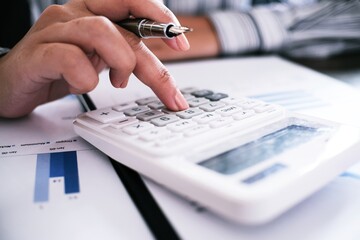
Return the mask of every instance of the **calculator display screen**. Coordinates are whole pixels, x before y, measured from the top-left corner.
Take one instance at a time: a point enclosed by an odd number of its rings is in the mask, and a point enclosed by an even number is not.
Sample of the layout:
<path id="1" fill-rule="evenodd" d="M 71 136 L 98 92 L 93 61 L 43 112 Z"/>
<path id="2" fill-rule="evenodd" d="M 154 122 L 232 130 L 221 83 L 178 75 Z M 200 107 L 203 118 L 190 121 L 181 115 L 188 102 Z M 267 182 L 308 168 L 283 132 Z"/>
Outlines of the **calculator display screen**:
<path id="1" fill-rule="evenodd" d="M 323 129 L 322 129 L 300 125 L 290 125 L 286 127 L 266 135 L 260 138 L 218 155 L 198 163 L 200 165 L 204 167 L 226 175 L 234 174 L 272 157 L 273 157 L 287 150 L 295 147 L 307 142 L 317 135 L 324 133 Z"/>

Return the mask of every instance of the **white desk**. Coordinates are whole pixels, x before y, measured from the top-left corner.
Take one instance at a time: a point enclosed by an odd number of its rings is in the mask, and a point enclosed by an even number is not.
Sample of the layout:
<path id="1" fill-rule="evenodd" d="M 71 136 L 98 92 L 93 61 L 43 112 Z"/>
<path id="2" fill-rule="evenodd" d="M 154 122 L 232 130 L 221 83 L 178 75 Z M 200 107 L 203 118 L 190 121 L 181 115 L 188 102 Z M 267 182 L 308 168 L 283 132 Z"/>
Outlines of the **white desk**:
<path id="1" fill-rule="evenodd" d="M 0 120 L 0 127 L 2 152 L 9 152 L 0 156 L 0 188 L 2 192 L 0 196 L 0 239 L 151 239 L 152 237 L 105 156 L 101 154 L 79 139 L 75 145 L 61 141 L 77 138 L 72 131 L 71 120 L 81 110 L 78 104 L 69 103 L 66 98 L 56 102 L 39 107 L 30 117 L 14 121 Z M 266 99 L 274 102 L 279 101 L 291 110 L 360 126 L 360 95 L 358 91 L 345 84 L 318 73 L 282 60 L 276 57 L 265 57 L 192 62 L 168 65 L 170 71 L 175 77 L 180 87 L 195 86 Z M 209 212 L 145 179 L 147 185 L 169 219 L 183 239 L 259 239 L 263 240 L 302 239 L 360 239 L 360 229 L 358 225 L 360 221 L 360 164 L 350 169 L 345 176 L 340 176 L 329 185 L 276 220 L 263 226 L 255 227 L 240 226 L 225 221 Z M 68 195 L 63 192 L 64 188 L 58 181 L 65 180 L 61 177 L 50 178 L 49 192 L 50 200 L 41 204 L 34 199 L 37 173 L 36 166 L 37 156 L 42 153 L 49 153 L 54 147 L 61 151 L 78 151 L 82 153 L 78 160 L 80 192 Z M 113 89 L 107 78 L 107 73 L 103 71 L 99 87 L 90 94 L 98 108 L 150 95 L 153 93 L 133 77 L 125 90 Z M 20 144 L 45 142 L 46 148 L 30 148 Z M 67 109 L 59 115 L 54 114 L 60 109 Z M 54 121 L 55 116 L 59 116 L 59 121 Z M 274 99 L 270 96 L 281 96 Z"/>

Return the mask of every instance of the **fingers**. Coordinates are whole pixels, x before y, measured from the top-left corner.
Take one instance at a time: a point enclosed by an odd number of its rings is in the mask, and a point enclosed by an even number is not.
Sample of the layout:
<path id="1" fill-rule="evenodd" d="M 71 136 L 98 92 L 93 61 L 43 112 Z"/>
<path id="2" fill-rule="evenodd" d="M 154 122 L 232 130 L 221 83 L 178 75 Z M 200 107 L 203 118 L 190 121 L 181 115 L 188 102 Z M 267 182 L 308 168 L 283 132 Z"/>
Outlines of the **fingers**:
<path id="1" fill-rule="evenodd" d="M 171 11 L 163 4 L 158 0 L 105 0 L 101 1 L 95 0 L 84 0 L 85 3 L 89 10 L 97 15 L 102 15 L 106 16 L 110 19 L 115 22 L 120 20 L 125 19 L 131 16 L 142 18 L 147 18 L 155 21 L 169 23 L 167 22 L 173 23 L 176 25 L 180 25 L 179 21 Z M 172 49 L 183 51 L 188 50 L 190 46 L 184 34 L 182 34 L 177 37 L 172 39 L 168 39 L 164 40 Z"/>
<path id="2" fill-rule="evenodd" d="M 165 67 L 145 45 L 141 41 L 138 46 L 133 48 L 137 59 L 137 63 L 133 73 L 145 84 L 150 87 L 153 91 L 166 106 L 170 109 L 176 111 L 183 110 L 189 107 L 186 100 L 176 86 L 173 78 Z"/>
<path id="3" fill-rule="evenodd" d="M 44 75 L 50 79 L 64 79 L 69 83 L 71 92 L 76 93 L 83 93 L 92 90 L 98 82 L 97 69 L 92 65 L 95 58 L 88 56 L 97 56 L 110 67 L 110 80 L 115 87 L 125 87 L 132 72 L 142 81 L 151 88 L 164 104 L 169 108 L 173 110 L 182 110 L 188 107 L 187 103 L 182 95 L 175 85 L 175 82 L 166 69 L 161 63 L 145 46 L 135 35 L 115 25 L 107 18 L 100 16 L 87 16 L 60 23 L 55 23 L 50 27 L 39 30 L 33 36 L 48 46 L 41 61 L 52 65 Z M 146 12 L 152 12 L 151 9 L 155 9 L 159 12 L 158 5 L 158 1 L 140 1 L 141 2 L 151 3 L 149 9 L 144 6 L 132 6 L 127 9 L 135 9 L 139 8 L 146 9 Z M 164 19 L 174 19 L 173 15 L 166 8 L 161 5 L 160 11 Z M 168 44 L 173 44 L 174 48 L 182 46 L 175 39 Z M 130 5 L 136 5 L 135 1 L 131 1 L 121 0 Z M 107 5 L 110 0 L 106 0 L 98 7 L 101 11 L 101 6 Z M 168 21 L 157 17 L 156 21 Z M 113 8 L 106 6 L 108 11 Z M 61 59 L 59 62 L 54 59 Z"/>
<path id="4" fill-rule="evenodd" d="M 38 74 L 40 76 L 31 76 L 29 78 L 38 79 L 39 85 L 53 82 L 55 80 L 66 80 L 69 86 L 69 91 L 72 93 L 79 94 L 88 92 L 94 89 L 98 82 L 98 73 L 84 52 L 78 47 L 70 44 L 58 43 L 51 43 L 49 44 L 44 44 L 36 50 L 38 54 L 34 54 L 32 68 L 33 66 L 33 72 Z M 57 93 L 57 89 L 51 89 L 52 96 L 49 96 L 50 99 L 56 98 L 56 95 L 64 95 L 64 88 L 59 88 Z M 46 63 L 46 69 L 41 65 Z M 31 91 L 35 91 L 38 89 L 34 89 Z"/>
<path id="5" fill-rule="evenodd" d="M 65 23 L 57 23 L 51 28 L 44 29 L 38 33 L 38 37 L 42 39 L 45 42 L 54 42 L 70 44 L 77 46 L 89 55 L 96 54 L 112 69 L 111 80 L 112 84 L 116 87 L 122 87 L 124 82 L 126 83 L 136 64 L 136 59 L 134 54 L 126 39 L 122 36 L 111 21 L 104 17 L 94 16 L 96 17 L 88 17 L 78 18 Z"/>

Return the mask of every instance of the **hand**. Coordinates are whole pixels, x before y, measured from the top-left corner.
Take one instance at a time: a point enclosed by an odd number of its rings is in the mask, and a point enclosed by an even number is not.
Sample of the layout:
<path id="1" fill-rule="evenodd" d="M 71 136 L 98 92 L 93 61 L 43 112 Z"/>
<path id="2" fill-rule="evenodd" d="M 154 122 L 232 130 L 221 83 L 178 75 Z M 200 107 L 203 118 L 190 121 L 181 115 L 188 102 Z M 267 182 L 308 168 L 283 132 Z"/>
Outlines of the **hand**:
<path id="1" fill-rule="evenodd" d="M 206 17 L 198 16 L 177 16 L 182 26 L 193 28 L 193 32 L 187 33 L 186 35 L 191 46 L 190 50 L 186 51 L 175 51 L 162 42 L 155 39 L 149 39 L 143 40 L 147 46 L 160 60 L 165 61 L 173 61 L 190 59 L 207 58 L 215 57 L 219 55 L 220 51 L 220 47 L 215 30 L 213 29 L 212 25 Z"/>
<path id="2" fill-rule="evenodd" d="M 98 84 L 98 73 L 105 67 L 110 67 L 110 79 L 113 87 L 125 87 L 132 72 L 143 82 L 151 88 L 167 107 L 174 110 L 181 110 L 189 107 L 175 84 L 174 80 L 165 67 L 161 63 L 134 34 L 133 34 L 112 23 L 132 16 L 149 18 L 161 22 L 179 22 L 172 13 L 157 0 L 73 0 L 63 6 L 55 5 L 47 8 L 23 39 L 6 55 L 0 59 L 0 116 L 7 117 L 18 117 L 30 113 L 36 106 L 59 98 L 69 93 L 80 94 L 90 91 Z M 186 50 L 190 47 L 185 37 L 181 34 L 178 38 L 165 40 L 166 44 L 175 50 Z"/>

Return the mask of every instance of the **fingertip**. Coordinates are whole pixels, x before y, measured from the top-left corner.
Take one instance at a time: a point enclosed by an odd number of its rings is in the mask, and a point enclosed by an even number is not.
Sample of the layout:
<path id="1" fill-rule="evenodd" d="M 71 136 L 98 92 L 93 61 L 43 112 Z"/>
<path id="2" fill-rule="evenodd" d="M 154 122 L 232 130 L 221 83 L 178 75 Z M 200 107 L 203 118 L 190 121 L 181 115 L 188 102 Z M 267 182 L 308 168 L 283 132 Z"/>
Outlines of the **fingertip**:
<path id="1" fill-rule="evenodd" d="M 189 109 L 189 106 L 185 98 L 182 93 L 181 93 L 179 89 L 177 89 L 175 97 L 175 102 L 178 109 L 177 109 L 178 111 L 187 109 L 188 107 Z"/>
<path id="2" fill-rule="evenodd" d="M 180 35 L 176 37 L 176 41 L 177 45 L 178 46 L 180 50 L 185 51 L 189 50 L 190 49 L 190 45 L 185 35 L 184 34 L 180 34 Z"/>

